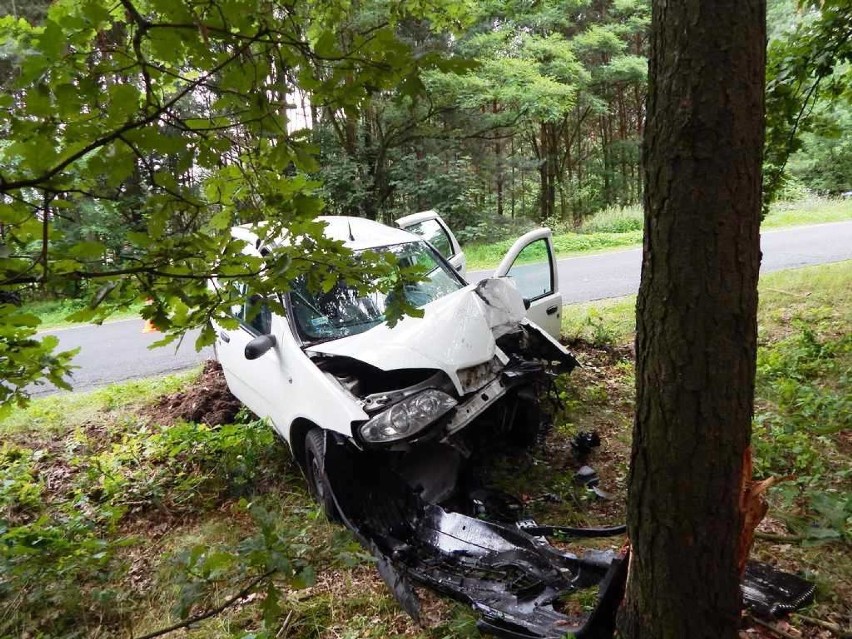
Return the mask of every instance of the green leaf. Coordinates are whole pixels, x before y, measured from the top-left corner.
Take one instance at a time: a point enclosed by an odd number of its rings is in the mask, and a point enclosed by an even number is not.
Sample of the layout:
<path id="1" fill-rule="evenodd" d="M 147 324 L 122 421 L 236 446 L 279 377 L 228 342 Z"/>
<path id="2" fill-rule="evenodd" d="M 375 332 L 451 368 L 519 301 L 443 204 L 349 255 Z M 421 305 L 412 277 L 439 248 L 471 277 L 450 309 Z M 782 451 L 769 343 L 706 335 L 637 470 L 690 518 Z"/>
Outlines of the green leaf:
<path id="1" fill-rule="evenodd" d="M 108 122 L 118 122 L 122 123 L 130 119 L 139 110 L 140 104 L 140 93 L 137 87 L 130 83 L 111 85 L 107 91 L 108 99 L 107 106 Z"/>
<path id="2" fill-rule="evenodd" d="M 106 250 L 106 246 L 102 242 L 94 241 L 83 241 L 75 244 L 68 249 L 68 254 L 73 257 L 83 260 L 93 260 L 102 258 Z"/>

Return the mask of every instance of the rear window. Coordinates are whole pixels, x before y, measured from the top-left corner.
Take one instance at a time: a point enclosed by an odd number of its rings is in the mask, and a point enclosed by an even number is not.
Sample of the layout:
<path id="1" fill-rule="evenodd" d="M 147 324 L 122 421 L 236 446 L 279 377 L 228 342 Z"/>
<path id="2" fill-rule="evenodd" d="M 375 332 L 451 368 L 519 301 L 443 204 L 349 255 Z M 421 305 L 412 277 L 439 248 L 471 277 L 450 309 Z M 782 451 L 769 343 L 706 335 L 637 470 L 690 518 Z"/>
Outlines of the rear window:
<path id="1" fill-rule="evenodd" d="M 422 237 L 433 245 L 444 258 L 451 258 L 454 254 L 451 241 L 446 231 L 440 223 L 435 219 L 430 219 L 406 227 L 405 230 L 413 233 Z"/>

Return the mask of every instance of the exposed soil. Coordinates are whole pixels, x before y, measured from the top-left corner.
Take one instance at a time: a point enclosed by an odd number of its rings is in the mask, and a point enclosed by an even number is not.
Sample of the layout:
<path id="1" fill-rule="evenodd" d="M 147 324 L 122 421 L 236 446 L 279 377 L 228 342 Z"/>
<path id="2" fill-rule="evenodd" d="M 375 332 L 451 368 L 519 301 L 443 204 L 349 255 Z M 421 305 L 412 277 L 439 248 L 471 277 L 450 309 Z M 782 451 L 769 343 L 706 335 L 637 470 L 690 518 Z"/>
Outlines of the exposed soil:
<path id="1" fill-rule="evenodd" d="M 214 426 L 232 423 L 243 404 L 230 393 L 220 364 L 213 360 L 207 360 L 199 378 L 189 386 L 186 390 L 162 397 L 156 402 L 142 411 L 142 415 L 154 422 L 167 425 L 180 421 L 196 422 Z"/>

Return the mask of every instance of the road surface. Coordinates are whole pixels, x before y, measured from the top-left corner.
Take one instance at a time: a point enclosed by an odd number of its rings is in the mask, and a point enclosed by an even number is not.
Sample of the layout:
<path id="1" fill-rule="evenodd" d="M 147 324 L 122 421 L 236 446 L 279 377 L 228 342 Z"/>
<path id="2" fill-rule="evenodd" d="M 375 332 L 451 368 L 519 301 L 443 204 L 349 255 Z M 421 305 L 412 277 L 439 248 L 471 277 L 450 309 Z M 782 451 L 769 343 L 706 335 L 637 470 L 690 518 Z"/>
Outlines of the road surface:
<path id="1" fill-rule="evenodd" d="M 641 248 L 635 248 L 558 260 L 559 283 L 565 305 L 634 294 L 638 291 L 641 266 Z M 852 221 L 764 231 L 761 240 L 762 258 L 761 273 L 816 264 L 852 259 Z M 492 270 L 468 272 L 468 281 L 477 281 L 492 274 Z"/>
<path id="2" fill-rule="evenodd" d="M 189 334 L 177 350 L 174 345 L 151 350 L 147 347 L 160 338 L 158 333 L 142 334 L 142 320 L 123 320 L 98 326 L 88 325 L 45 332 L 59 336 L 61 350 L 81 348 L 73 363 L 78 367 L 71 382 L 78 391 L 112 382 L 173 372 L 192 367 L 213 356 L 210 347 L 197 353 L 194 347 L 195 333 Z M 558 260 L 560 289 L 566 304 L 634 294 L 638 290 L 641 261 L 641 248 Z M 766 231 L 762 237 L 763 258 L 761 272 L 852 259 L 852 221 Z M 475 271 L 468 274 L 468 279 L 473 282 L 490 275 L 492 271 Z M 55 391 L 53 387 L 42 386 L 32 388 L 34 396 Z"/>

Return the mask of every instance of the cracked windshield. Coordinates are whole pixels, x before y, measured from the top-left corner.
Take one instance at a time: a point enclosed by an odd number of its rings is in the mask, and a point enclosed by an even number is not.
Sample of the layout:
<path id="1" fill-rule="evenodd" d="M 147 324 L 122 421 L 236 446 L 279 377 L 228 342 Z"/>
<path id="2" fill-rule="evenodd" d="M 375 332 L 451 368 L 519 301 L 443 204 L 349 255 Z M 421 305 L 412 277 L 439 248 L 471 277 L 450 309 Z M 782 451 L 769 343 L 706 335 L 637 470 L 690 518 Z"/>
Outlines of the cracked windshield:
<path id="1" fill-rule="evenodd" d="M 291 298 L 294 317 L 302 338 L 312 342 L 332 340 L 361 333 L 384 321 L 385 310 L 392 300 L 393 293 L 375 292 L 361 295 L 355 287 L 340 283 L 327 292 L 312 293 L 307 290 L 304 280 L 300 279 L 295 283 Z M 418 265 L 424 268 L 425 280 L 405 287 L 406 302 L 416 307 L 421 307 L 460 288 L 464 285 L 441 260 L 429 246 L 422 242 L 412 242 L 381 248 L 394 254 L 403 268 Z"/>

